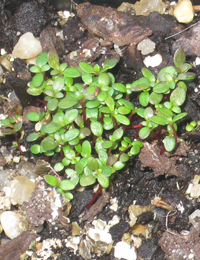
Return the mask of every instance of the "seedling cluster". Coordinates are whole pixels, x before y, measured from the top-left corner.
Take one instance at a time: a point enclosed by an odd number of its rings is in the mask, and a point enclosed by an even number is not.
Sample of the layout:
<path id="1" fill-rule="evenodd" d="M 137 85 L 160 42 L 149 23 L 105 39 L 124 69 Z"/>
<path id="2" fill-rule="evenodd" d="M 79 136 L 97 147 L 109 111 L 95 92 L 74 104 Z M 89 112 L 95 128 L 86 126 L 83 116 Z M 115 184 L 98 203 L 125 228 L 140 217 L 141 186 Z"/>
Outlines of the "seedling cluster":
<path id="1" fill-rule="evenodd" d="M 173 152 L 177 143 L 177 121 L 188 115 L 180 110 L 185 100 L 187 88 L 185 81 L 194 79 L 194 74 L 187 71 L 192 67 L 185 62 L 185 55 L 182 49 L 175 53 L 174 60 L 175 66 L 169 66 L 164 68 L 158 73 L 157 77 L 146 68 L 142 69 L 143 77 L 130 84 L 117 83 L 113 74 L 107 71 L 116 65 L 117 59 L 107 60 L 101 68 L 98 64 L 93 66 L 82 61 L 77 68 L 69 67 L 67 63 L 60 64 L 58 57 L 53 53 L 43 53 L 36 59 L 36 65 L 31 67 L 30 71 L 36 74 L 28 85 L 27 91 L 30 95 L 37 96 L 43 94 L 45 110 L 40 113 L 30 111 L 27 115 L 28 120 L 36 122 L 35 131 L 27 137 L 27 141 L 35 143 L 30 147 L 33 154 L 43 154 L 47 156 L 52 156 L 58 152 L 61 156 L 60 162 L 56 163 L 54 167 L 55 172 L 65 171 L 66 177 L 62 180 L 58 177 L 50 175 L 45 176 L 47 183 L 57 187 L 58 192 L 65 193 L 66 198 L 73 199 L 72 191 L 79 184 L 83 186 L 89 186 L 98 181 L 103 188 L 108 188 L 110 180 L 116 171 L 123 169 L 130 157 L 139 153 L 144 139 L 156 139 L 160 141 L 166 151 Z M 133 92 L 140 92 L 139 99 L 141 107 L 136 108 L 130 100 Z M 128 138 L 125 132 L 127 128 L 134 128 L 138 131 L 135 139 Z M 142 119 L 140 124 L 133 125 L 133 115 Z"/>

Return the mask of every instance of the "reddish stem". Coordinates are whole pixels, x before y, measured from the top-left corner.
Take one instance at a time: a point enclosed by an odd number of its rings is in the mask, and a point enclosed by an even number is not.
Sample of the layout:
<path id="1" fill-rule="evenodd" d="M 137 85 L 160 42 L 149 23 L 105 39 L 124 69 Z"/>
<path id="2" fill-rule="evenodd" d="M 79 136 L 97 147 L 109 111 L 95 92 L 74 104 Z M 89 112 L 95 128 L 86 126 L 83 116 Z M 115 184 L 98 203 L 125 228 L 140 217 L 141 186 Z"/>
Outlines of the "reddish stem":
<path id="1" fill-rule="evenodd" d="M 20 145 L 19 140 L 19 138 L 18 138 L 16 133 L 14 131 L 13 134 L 17 143 L 19 151 L 20 151 L 22 155 L 23 153 L 23 152 Z"/>
<path id="2" fill-rule="evenodd" d="M 50 168 L 57 177 L 61 180 L 62 180 L 62 179 L 54 169 L 50 166 L 49 165 Z"/>
<path id="3" fill-rule="evenodd" d="M 91 207 L 97 198 L 99 194 L 102 195 L 102 187 L 99 183 L 99 188 L 98 189 L 94 195 L 92 199 L 87 206 L 86 209 L 87 210 Z"/>

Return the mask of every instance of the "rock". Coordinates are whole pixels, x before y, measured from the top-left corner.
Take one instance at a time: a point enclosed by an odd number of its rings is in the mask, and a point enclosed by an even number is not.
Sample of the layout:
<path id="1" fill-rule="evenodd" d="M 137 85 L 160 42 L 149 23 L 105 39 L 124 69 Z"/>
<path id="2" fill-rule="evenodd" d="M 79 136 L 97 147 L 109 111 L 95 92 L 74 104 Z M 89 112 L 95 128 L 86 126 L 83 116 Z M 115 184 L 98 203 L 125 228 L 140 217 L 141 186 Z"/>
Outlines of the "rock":
<path id="1" fill-rule="evenodd" d="M 20 176 L 24 176 L 30 179 L 35 179 L 37 176 L 37 174 L 35 174 L 35 164 L 31 162 L 25 161 L 21 161 L 19 165 L 18 166 L 18 173 Z"/>
<path id="2" fill-rule="evenodd" d="M 136 250 L 135 247 L 131 247 L 128 243 L 121 241 L 122 242 L 118 242 L 115 247 L 114 252 L 114 256 L 118 259 L 119 259 L 136 260 L 137 258 Z"/>
<path id="3" fill-rule="evenodd" d="M 151 53 L 155 50 L 155 43 L 149 39 L 148 38 L 143 40 L 137 45 L 137 49 L 141 51 L 142 55 L 147 55 Z"/>
<path id="4" fill-rule="evenodd" d="M 35 187 L 35 183 L 31 181 L 27 177 L 23 176 L 18 176 L 13 179 L 15 180 L 9 181 L 11 182 L 7 185 L 11 188 L 11 193 L 10 197 L 16 202 L 20 205 L 22 205 L 24 201 L 29 201 L 29 200 L 31 197 L 33 190 L 34 192 Z"/>
<path id="5" fill-rule="evenodd" d="M 28 59 L 33 58 L 39 55 L 42 51 L 42 47 L 39 40 L 35 38 L 33 34 L 31 32 L 27 32 L 20 37 L 17 43 L 14 47 L 12 54 L 16 57 L 22 59 Z"/>
<path id="6" fill-rule="evenodd" d="M 194 211 L 189 217 L 189 221 L 198 231 L 200 227 L 200 210 L 198 209 Z"/>
<path id="7" fill-rule="evenodd" d="M 27 230 L 28 226 L 27 222 L 25 218 L 25 217 L 18 213 L 11 211 L 6 211 L 1 214 L 0 219 L 2 227 L 7 237 L 8 237 L 11 239 L 15 238 L 22 233 L 22 232 Z"/>
<path id="8" fill-rule="evenodd" d="M 159 66 L 162 62 L 162 56 L 159 54 L 157 54 L 153 56 L 148 56 L 144 59 L 144 63 L 147 68 L 150 67 L 155 67 Z"/>
<path id="9" fill-rule="evenodd" d="M 91 34 L 96 35 L 110 41 L 119 46 L 129 45 L 131 43 L 137 44 L 148 36 L 152 34 L 151 30 L 142 25 L 146 19 L 142 15 L 141 17 L 133 16 L 127 13 L 119 12 L 114 9 L 110 7 L 106 8 L 102 6 L 92 5 L 89 3 L 84 3 L 77 6 L 76 10 L 79 17 L 80 17 L 83 24 Z"/>
<path id="10" fill-rule="evenodd" d="M 165 8 L 165 4 L 161 1 L 163 0 L 142 0 L 140 1 L 141 2 L 137 1 L 134 6 L 136 14 L 136 15 L 140 15 L 147 16 L 152 12 L 156 11 L 162 14 L 163 13 L 164 13 Z"/>
<path id="11" fill-rule="evenodd" d="M 10 182 L 10 178 L 11 180 L 15 175 L 16 177 L 16 171 L 14 170 L 3 170 L 1 171 L 0 172 L 0 190 L 4 189 L 2 188 L 4 187 Z"/>
<path id="12" fill-rule="evenodd" d="M 190 0 L 180 0 L 176 6 L 175 5 L 174 11 L 174 15 L 178 21 L 178 22 L 187 24 L 188 23 L 192 22 L 194 17 L 194 11 L 193 6 Z"/>

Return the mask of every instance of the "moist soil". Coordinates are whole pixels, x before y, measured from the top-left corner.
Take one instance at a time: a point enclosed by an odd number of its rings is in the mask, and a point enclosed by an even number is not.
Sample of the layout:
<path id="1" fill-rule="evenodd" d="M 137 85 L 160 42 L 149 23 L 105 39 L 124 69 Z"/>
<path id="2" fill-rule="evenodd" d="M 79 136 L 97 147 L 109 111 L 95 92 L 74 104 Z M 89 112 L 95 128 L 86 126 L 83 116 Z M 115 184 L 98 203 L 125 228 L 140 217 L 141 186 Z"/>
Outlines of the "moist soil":
<path id="1" fill-rule="evenodd" d="M 71 222 L 77 222 L 83 230 L 96 218 L 108 222 L 116 215 L 120 217 L 120 222 L 112 227 L 110 231 L 114 245 L 121 240 L 124 233 L 134 234 L 142 239 L 142 243 L 137 249 L 138 259 L 153 260 L 174 259 L 200 259 L 199 231 L 198 224 L 195 229 L 189 221 L 189 216 L 200 207 L 199 199 L 186 195 L 186 191 L 194 176 L 199 174 L 200 164 L 200 158 L 199 129 L 197 128 L 191 133 L 186 133 L 185 126 L 188 122 L 200 120 L 200 104 L 198 88 L 198 79 L 200 72 L 200 65 L 192 68 L 197 75 L 196 80 L 188 84 L 188 96 L 183 108 L 189 115 L 180 122 L 178 134 L 184 144 L 179 146 L 175 152 L 170 155 L 165 153 L 160 155 L 160 146 L 155 142 L 145 143 L 142 153 L 138 156 L 132 158 L 124 170 L 117 173 L 111 182 L 108 192 L 111 199 L 116 198 L 118 206 L 117 210 L 113 211 L 108 197 L 99 197 L 91 209 L 86 213 L 86 217 L 79 221 L 79 215 L 85 211 L 94 194 L 93 187 L 75 193 L 70 213 L 68 217 Z M 42 45 L 44 51 L 54 50 L 59 55 L 61 62 L 68 62 L 71 66 L 75 66 L 81 61 L 88 61 L 92 64 L 102 64 L 106 59 L 116 58 L 120 61 L 113 71 L 117 82 L 127 83 L 132 82 L 141 76 L 141 68 L 144 67 L 143 61 L 145 57 L 135 47 L 141 40 L 148 37 L 156 43 L 156 49 L 151 55 L 158 53 L 164 58 L 161 65 L 150 69 L 155 73 L 163 67 L 172 64 L 175 48 L 181 47 L 185 50 L 188 62 L 192 64 L 198 55 L 194 46 L 189 48 L 183 45 L 184 37 L 192 39 L 192 35 L 195 31 L 190 29 L 184 33 L 166 40 L 167 37 L 184 29 L 189 25 L 179 24 L 171 15 L 162 15 L 154 11 L 148 17 L 133 18 L 134 22 L 130 21 L 130 14 L 122 14 L 113 16 L 115 29 L 118 33 L 117 39 L 106 30 L 100 28 L 106 28 L 107 25 L 99 25 L 101 18 L 107 16 L 123 2 L 118 0 L 112 5 L 107 1 L 92 1 L 79 6 L 74 9 L 74 4 L 70 5 L 70 1 L 26 1 L 0 0 L 0 48 L 6 50 L 10 54 L 19 37 L 18 33 L 32 32 L 36 37 L 40 37 Z M 21 106 L 23 113 L 29 105 L 41 107 L 40 103 L 34 98 L 26 94 L 26 86 L 32 77 L 25 62 L 16 58 L 13 63 L 14 72 L 4 69 L 4 76 L 6 80 L 0 83 L 0 95 L 6 97 L 14 90 L 19 100 L 12 103 L 14 111 Z M 46 259 L 66 260 L 71 259 L 89 259 L 80 255 L 81 249 L 74 254 L 73 250 L 65 246 L 65 239 L 71 235 L 71 226 L 67 223 L 55 226 L 45 222 L 43 231 L 38 234 L 41 243 L 47 239 L 61 239 L 62 246 L 52 249 L 55 254 Z M 30 237 L 29 233 L 24 232 L 21 236 L 0 247 L 1 254 L 0 259 L 20 259 L 19 255 L 25 254 L 26 249 L 21 245 L 29 237 L 28 244 L 36 237 Z M 140 214 L 137 218 L 134 228 L 129 225 L 129 208 L 133 203 L 142 207 L 150 205 L 153 209 Z M 65 24 L 60 25 L 57 10 L 68 10 L 73 7 L 74 16 L 69 18 Z M 12 147 L 13 137 L 1 137 L 1 146 L 5 146 L 14 155 L 20 154 L 18 149 Z M 92 253 L 91 259 L 115 259 L 113 248 L 109 253 L 98 256 Z M 16 164 L 6 165 L 3 154 L 1 154 L 1 164 L 4 169 L 15 169 Z M 29 151 L 24 153 L 30 162 L 45 158 L 32 157 Z M 25 137 L 30 133 L 33 127 L 25 123 Z M 82 54 L 85 47 L 91 50 L 90 59 Z M 126 32 L 116 23 L 122 20 L 126 22 Z M 74 51 L 78 51 L 78 58 L 70 60 L 70 55 Z M 148 232 L 148 236 L 138 230 L 139 227 L 145 227 Z M 127 134 L 131 137 L 135 136 L 135 131 L 128 130 Z M 56 36 L 63 29 L 63 40 Z M 21 144 L 29 149 L 29 144 L 22 140 Z M 35 253 L 35 258 L 28 257 L 27 259 L 43 259 Z M 132 36 L 127 33 L 134 30 L 137 25 L 137 29 Z M 0 239 L 2 240 L 6 238 L 5 234 L 1 232 Z M 37 208 L 32 208 L 31 214 L 36 214 Z M 4 102 L 1 102 L 1 111 L 4 111 Z M 171 171 L 166 168 L 167 164 L 171 164 Z M 157 156 L 152 160 L 152 150 Z M 192 23 L 195 23 L 199 19 L 197 15 Z M 184 230 L 188 231 L 187 236 L 182 234 Z M 6 252 L 12 252 L 12 257 L 7 255 Z M 29 213 L 28 209 L 28 204 L 24 206 Z M 100 26 L 93 28 L 96 23 Z M 114 9 L 107 9 L 110 5 Z M 91 12 L 95 13 L 91 19 Z M 101 44 L 99 38 L 104 39 Z M 96 51 L 91 52 L 95 46 Z M 78 4 L 84 3 L 79 0 Z M 136 98 L 132 97 L 134 103 Z M 18 209 L 17 205 L 13 209 Z"/>

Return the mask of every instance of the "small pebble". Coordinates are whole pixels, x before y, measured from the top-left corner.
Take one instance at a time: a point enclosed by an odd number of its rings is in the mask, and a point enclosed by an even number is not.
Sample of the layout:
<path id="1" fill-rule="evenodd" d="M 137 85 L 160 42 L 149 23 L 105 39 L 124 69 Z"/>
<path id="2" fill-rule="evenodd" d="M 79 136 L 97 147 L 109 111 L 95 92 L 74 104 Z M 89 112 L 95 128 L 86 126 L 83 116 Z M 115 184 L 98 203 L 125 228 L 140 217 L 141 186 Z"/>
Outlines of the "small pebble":
<path id="1" fill-rule="evenodd" d="M 14 47 L 12 54 L 17 58 L 24 59 L 28 59 L 33 58 L 39 55 L 42 51 L 42 47 L 39 40 L 35 38 L 33 34 L 31 32 L 27 32 L 20 37 L 17 43 Z"/>
<path id="2" fill-rule="evenodd" d="M 192 3 L 190 0 L 180 0 L 176 6 L 175 5 L 174 11 L 174 15 L 178 21 L 178 22 L 187 24 L 188 23 L 192 22 L 194 17 L 194 11 Z"/>
<path id="3" fill-rule="evenodd" d="M 142 55 L 147 55 L 151 53 L 155 50 L 155 43 L 149 39 L 148 38 L 143 40 L 137 45 L 137 49 L 140 50 Z"/>
<path id="4" fill-rule="evenodd" d="M 194 211 L 189 217 L 189 221 L 197 230 L 199 227 L 199 223 L 198 219 L 200 218 L 200 210 L 198 209 Z"/>
<path id="5" fill-rule="evenodd" d="M 155 67 L 159 66 L 162 62 L 162 56 L 159 54 L 157 54 L 153 56 L 148 56 L 144 59 L 144 63 L 146 67 L 151 67 L 149 66 L 154 67 Z"/>
<path id="6" fill-rule="evenodd" d="M 13 239 L 19 235 L 24 231 L 27 230 L 28 225 L 25 219 L 21 214 L 11 211 L 6 211 L 1 214 L 0 219 L 2 227 L 7 237 L 8 237 L 11 239 Z"/>
<path id="7" fill-rule="evenodd" d="M 135 260 L 137 259 L 137 255 L 136 252 L 135 247 L 131 247 L 128 243 L 121 241 L 122 242 L 118 242 L 115 247 L 114 252 L 114 256 L 118 259 Z"/>

